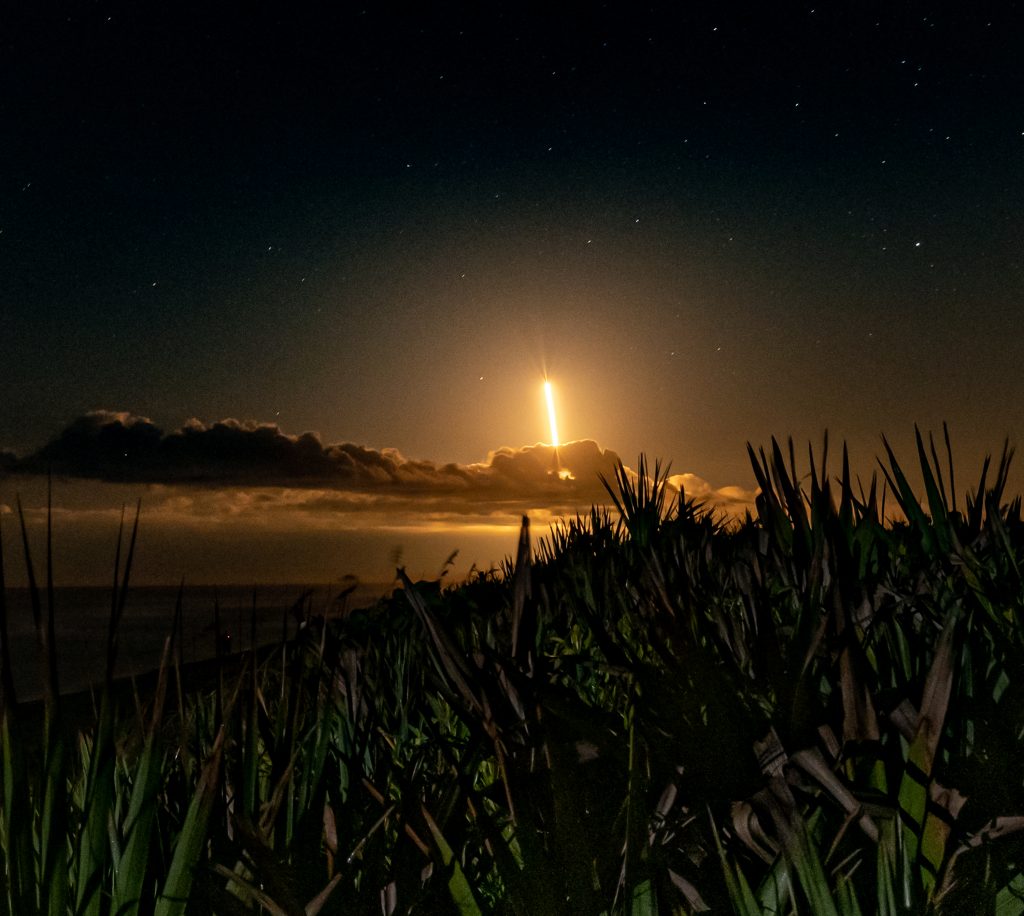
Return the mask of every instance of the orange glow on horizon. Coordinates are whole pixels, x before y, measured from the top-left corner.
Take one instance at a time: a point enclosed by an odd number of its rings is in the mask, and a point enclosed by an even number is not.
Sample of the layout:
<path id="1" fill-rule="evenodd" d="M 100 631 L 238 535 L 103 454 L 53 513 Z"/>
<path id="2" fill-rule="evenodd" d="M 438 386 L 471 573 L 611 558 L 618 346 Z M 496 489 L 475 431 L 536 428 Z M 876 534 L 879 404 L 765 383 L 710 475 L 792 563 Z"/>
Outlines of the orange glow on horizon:
<path id="1" fill-rule="evenodd" d="M 547 408 L 550 429 L 551 443 L 553 447 L 558 448 L 560 443 L 557 427 L 552 388 L 550 381 L 544 381 L 544 390 Z"/>

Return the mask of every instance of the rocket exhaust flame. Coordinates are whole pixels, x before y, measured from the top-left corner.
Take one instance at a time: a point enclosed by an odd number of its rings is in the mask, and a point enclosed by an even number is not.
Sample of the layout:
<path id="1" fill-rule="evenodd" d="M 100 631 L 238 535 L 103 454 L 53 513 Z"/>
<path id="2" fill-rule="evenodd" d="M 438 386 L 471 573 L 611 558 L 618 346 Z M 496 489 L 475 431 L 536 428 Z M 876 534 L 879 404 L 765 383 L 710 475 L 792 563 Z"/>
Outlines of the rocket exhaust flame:
<path id="1" fill-rule="evenodd" d="M 558 448 L 560 444 L 558 432 L 551 383 L 548 381 L 544 381 L 544 390 L 546 402 L 550 429 L 551 443 L 553 447 Z"/>

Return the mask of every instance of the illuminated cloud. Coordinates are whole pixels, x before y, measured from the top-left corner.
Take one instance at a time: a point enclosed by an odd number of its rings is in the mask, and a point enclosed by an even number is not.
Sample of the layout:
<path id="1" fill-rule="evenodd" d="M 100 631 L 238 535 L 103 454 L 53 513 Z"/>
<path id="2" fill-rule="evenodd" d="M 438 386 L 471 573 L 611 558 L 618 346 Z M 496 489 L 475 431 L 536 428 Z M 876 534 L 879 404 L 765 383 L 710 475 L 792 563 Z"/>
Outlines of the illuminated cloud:
<path id="1" fill-rule="evenodd" d="M 77 418 L 41 449 L 21 460 L 11 460 L 5 468 L 10 472 L 28 474 L 52 473 L 66 477 L 92 479 L 115 483 L 184 484 L 207 486 L 305 488 L 393 497 L 412 495 L 503 504 L 541 499 L 573 505 L 601 498 L 604 492 L 598 474 L 610 477 L 620 458 L 591 440 L 569 443 L 557 451 L 546 445 L 497 449 L 484 462 L 466 465 L 444 464 L 408 459 L 393 449 L 377 450 L 350 443 L 324 444 L 316 433 L 286 434 L 275 425 L 229 419 L 208 425 L 193 419 L 180 429 L 166 434 L 149 419 L 122 412 L 96 411 Z"/>
<path id="2" fill-rule="evenodd" d="M 674 489 L 682 491 L 686 497 L 722 510 L 728 515 L 741 517 L 748 508 L 753 515 L 756 491 L 744 489 L 738 486 L 726 486 L 715 488 L 706 480 L 692 473 L 686 473 L 670 476 L 668 482 Z"/>
<path id="3" fill-rule="evenodd" d="M 229 420 L 207 425 L 195 420 L 167 434 L 148 419 L 125 413 L 96 412 L 77 418 L 41 449 L 22 459 L 6 455 L 0 464 L 0 514 L 10 513 L 16 491 L 21 494 L 30 531 L 40 538 L 46 523 L 46 471 L 55 476 L 53 520 L 63 548 L 60 577 L 70 582 L 105 582 L 122 506 L 142 497 L 143 544 L 136 571 L 141 582 L 163 583 L 186 575 L 189 581 L 314 581 L 336 566 L 374 581 L 386 581 L 394 571 L 396 549 L 416 568 L 429 573 L 454 548 L 461 548 L 459 575 L 475 563 L 485 567 L 515 549 L 519 517 L 528 513 L 539 536 L 558 519 L 610 501 L 600 477 L 613 481 L 619 456 L 590 439 L 566 443 L 556 450 L 545 444 L 494 449 L 482 462 L 461 465 L 409 460 L 393 449 L 376 450 L 348 443 L 324 444 L 316 434 L 286 435 L 275 425 Z M 694 474 L 672 476 L 670 486 L 734 516 L 753 506 L 753 494 L 735 487 L 715 488 Z"/>
<path id="4" fill-rule="evenodd" d="M 316 433 L 285 434 L 277 425 L 228 419 L 207 425 L 195 419 L 167 434 L 149 419 L 123 412 L 95 411 L 77 418 L 41 449 L 21 460 L 11 458 L 1 467 L 18 474 L 38 474 L 52 471 L 56 476 L 161 487 L 159 501 L 165 510 L 179 515 L 236 517 L 242 513 L 288 511 L 309 514 L 411 514 L 436 520 L 515 516 L 538 509 L 555 516 L 608 501 L 602 478 L 612 480 L 620 456 L 591 440 L 569 441 L 556 450 L 545 444 L 493 450 L 483 462 L 460 465 L 408 459 L 394 449 L 377 450 L 350 443 L 324 444 Z M 671 477 L 670 484 L 705 502 L 739 513 L 753 501 L 753 494 L 735 487 L 716 488 L 693 474 Z"/>

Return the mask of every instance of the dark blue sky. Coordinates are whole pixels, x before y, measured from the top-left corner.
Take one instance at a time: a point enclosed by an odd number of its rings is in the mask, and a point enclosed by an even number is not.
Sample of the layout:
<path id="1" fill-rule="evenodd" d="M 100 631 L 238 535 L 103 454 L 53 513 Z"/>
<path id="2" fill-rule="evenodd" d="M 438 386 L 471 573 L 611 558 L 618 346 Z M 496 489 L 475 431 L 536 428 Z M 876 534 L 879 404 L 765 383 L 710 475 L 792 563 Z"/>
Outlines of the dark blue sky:
<path id="1" fill-rule="evenodd" d="M 969 457 L 1019 431 L 1024 412 L 1022 309 L 1024 89 L 1017 5 L 947 7 L 929 4 L 764 5 L 602 4 L 580 14 L 507 5 L 341 6 L 328 16 L 297 3 L 245 8 L 95 2 L 3 13 L 0 64 L 0 391 L 0 447 L 27 453 L 89 409 L 130 410 L 172 429 L 190 417 L 251 419 L 438 461 L 481 460 L 492 447 L 532 443 L 546 434 L 537 382 L 546 370 L 558 384 L 564 438 L 593 438 L 628 457 L 642 449 L 723 485 L 749 479 L 742 444 L 775 434 L 817 439 L 826 426 L 869 462 L 882 432 L 907 441 L 914 421 L 933 428 L 947 418 Z"/>

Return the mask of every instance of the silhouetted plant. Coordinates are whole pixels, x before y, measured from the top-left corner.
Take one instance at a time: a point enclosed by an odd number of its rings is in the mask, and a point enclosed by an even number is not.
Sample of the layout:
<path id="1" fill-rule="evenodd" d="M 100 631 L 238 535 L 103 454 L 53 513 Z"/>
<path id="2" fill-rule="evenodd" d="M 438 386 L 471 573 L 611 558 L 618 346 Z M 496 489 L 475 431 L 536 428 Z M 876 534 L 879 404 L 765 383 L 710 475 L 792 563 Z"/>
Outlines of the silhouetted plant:
<path id="1" fill-rule="evenodd" d="M 22 539 L 47 689 L 42 716 L 33 718 L 13 692 L 0 554 L 0 670 L 3 784 L 0 811 L 1 906 L 9 913 L 517 913 L 867 913 L 1024 912 L 1024 631 L 1024 536 L 1019 501 L 1004 498 L 1011 451 L 958 503 L 947 434 L 945 458 L 918 434 L 917 451 L 924 498 L 919 501 L 887 442 L 881 480 L 854 486 L 844 448 L 838 477 L 829 476 L 827 443 L 801 479 L 792 445 L 749 452 L 759 487 L 755 517 L 728 524 L 682 493 L 674 497 L 660 464 L 618 469 L 609 489 L 613 506 L 563 521 L 534 546 L 525 519 L 515 558 L 454 588 L 407 580 L 390 598 L 331 622 L 315 615 L 308 593 L 292 608 L 300 629 L 276 647 L 253 649 L 233 668 L 220 658 L 212 686 L 189 687 L 172 639 L 145 711 L 128 708 L 112 677 L 135 540 L 115 563 L 106 677 L 95 722 L 73 723 L 64 716 L 56 677 L 50 539 L 45 587 L 37 587 L 22 516 Z M 886 498 L 894 500 L 901 520 L 886 519 Z M 176 708 L 165 702 L 170 683 L 177 684 Z"/>

